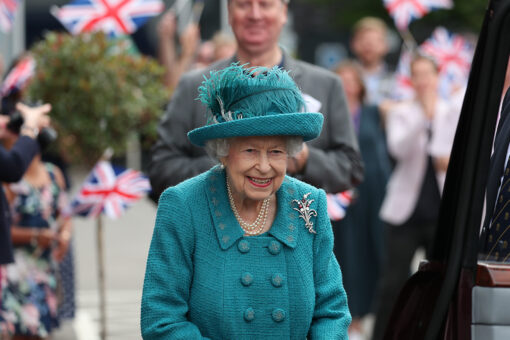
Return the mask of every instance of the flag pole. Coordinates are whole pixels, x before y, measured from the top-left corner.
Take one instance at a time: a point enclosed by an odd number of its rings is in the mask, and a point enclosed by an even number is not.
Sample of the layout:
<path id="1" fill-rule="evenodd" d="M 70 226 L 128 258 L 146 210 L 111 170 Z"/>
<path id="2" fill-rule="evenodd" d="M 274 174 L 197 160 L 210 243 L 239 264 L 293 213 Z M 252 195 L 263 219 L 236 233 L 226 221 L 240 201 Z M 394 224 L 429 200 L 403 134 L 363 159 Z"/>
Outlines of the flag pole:
<path id="1" fill-rule="evenodd" d="M 397 30 L 403 40 L 403 42 L 406 46 L 409 51 L 414 51 L 416 50 L 418 46 L 416 41 L 413 36 L 408 27 L 400 29 Z"/>
<path id="2" fill-rule="evenodd" d="M 101 214 L 99 214 L 96 220 L 97 224 L 96 223 L 97 248 L 98 270 L 99 301 L 100 327 L 100 339 L 105 340 L 107 332 L 106 321 L 106 292 L 105 285 L 104 254 L 103 231 L 103 222 Z"/>
<path id="3" fill-rule="evenodd" d="M 96 219 L 96 231 L 98 270 L 98 277 L 99 299 L 100 331 L 100 340 L 106 340 L 107 334 L 106 298 L 105 275 L 104 243 L 103 230 L 103 220 L 100 212 Z M 109 161 L 113 155 L 113 151 L 111 148 L 107 148 L 103 154 L 101 158 L 102 161 Z"/>

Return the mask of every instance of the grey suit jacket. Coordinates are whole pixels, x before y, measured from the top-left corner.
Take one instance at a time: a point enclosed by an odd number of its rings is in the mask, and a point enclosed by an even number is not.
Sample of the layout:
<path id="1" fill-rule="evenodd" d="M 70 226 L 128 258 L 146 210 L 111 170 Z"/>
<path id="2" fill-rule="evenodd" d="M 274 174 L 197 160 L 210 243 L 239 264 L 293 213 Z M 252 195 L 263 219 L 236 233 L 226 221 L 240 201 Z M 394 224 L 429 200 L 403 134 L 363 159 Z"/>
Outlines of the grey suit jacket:
<path id="1" fill-rule="evenodd" d="M 307 143 L 310 151 L 307 164 L 302 174 L 295 176 L 304 181 L 328 192 L 337 192 L 345 190 L 361 182 L 363 175 L 363 167 L 356 138 L 347 106 L 341 81 L 334 73 L 304 62 L 296 60 L 285 54 L 283 68 L 288 70 L 303 93 L 313 97 L 321 103 L 320 111 L 324 117 L 324 125 L 321 134 L 318 138 Z M 198 87 L 211 70 L 218 70 L 226 67 L 237 60 L 235 58 L 220 61 L 205 69 L 192 71 L 182 76 L 158 128 L 158 139 L 152 150 L 152 157 L 149 169 L 149 174 L 155 198 L 166 188 L 175 185 L 186 179 L 202 173 L 214 165 L 215 161 L 205 153 L 205 149 L 193 146 L 187 138 L 187 132 L 206 124 L 206 108 L 196 99 L 198 95 Z"/>

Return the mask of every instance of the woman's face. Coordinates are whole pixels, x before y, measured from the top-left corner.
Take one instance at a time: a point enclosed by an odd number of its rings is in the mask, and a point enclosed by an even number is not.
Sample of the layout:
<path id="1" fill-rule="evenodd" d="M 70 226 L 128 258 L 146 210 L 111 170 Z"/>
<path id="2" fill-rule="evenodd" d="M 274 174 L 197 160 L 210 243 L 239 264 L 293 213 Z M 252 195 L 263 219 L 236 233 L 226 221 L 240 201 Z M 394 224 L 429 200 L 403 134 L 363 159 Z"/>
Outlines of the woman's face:
<path id="1" fill-rule="evenodd" d="M 344 90 L 347 97 L 351 100 L 355 100 L 360 101 L 361 99 L 361 95 L 362 87 L 359 80 L 360 80 L 355 70 L 349 68 L 345 68 L 337 72 L 341 78 L 344 86 Z"/>
<path id="2" fill-rule="evenodd" d="M 228 156 L 222 158 L 221 161 L 225 165 L 229 181 L 234 197 L 238 199 L 260 201 L 265 199 L 272 195 L 278 190 L 282 183 L 286 172 L 287 164 L 287 155 L 286 138 L 278 136 L 268 136 L 266 137 L 238 137 L 230 139 L 230 146 Z"/>
<path id="3" fill-rule="evenodd" d="M 418 59 L 412 63 L 411 68 L 411 81 L 414 89 L 418 95 L 426 93 L 437 93 L 438 82 L 439 80 L 438 73 L 432 61 L 425 59 Z"/>

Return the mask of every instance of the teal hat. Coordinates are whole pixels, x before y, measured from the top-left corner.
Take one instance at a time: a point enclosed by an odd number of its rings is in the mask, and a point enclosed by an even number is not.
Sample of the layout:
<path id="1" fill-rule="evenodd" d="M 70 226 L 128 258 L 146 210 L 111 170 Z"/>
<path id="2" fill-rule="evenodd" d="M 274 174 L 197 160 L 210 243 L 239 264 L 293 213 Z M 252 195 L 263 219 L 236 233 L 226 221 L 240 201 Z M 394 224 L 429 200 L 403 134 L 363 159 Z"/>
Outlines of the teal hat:
<path id="1" fill-rule="evenodd" d="M 209 79 L 204 76 L 205 80 L 199 88 L 199 99 L 208 109 L 207 125 L 188 132 L 188 139 L 197 146 L 204 146 L 207 141 L 212 139 L 251 136 L 301 136 L 305 142 L 318 137 L 322 129 L 323 117 L 321 113 L 303 113 L 304 102 L 300 91 L 286 70 L 276 67 L 271 68 L 257 67 L 245 68 L 241 65 L 235 63 L 221 71 L 211 71 Z"/>

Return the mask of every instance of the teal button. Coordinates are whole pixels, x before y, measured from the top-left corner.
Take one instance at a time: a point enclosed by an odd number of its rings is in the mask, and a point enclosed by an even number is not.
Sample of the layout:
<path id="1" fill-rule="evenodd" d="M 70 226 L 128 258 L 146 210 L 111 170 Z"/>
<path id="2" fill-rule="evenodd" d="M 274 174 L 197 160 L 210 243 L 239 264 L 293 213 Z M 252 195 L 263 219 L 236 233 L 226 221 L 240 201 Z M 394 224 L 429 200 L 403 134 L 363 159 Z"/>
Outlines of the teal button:
<path id="1" fill-rule="evenodd" d="M 254 312 L 253 308 L 247 308 L 244 313 L 244 320 L 247 322 L 251 322 L 255 317 L 255 310 Z"/>
<path id="2" fill-rule="evenodd" d="M 272 285 L 277 288 L 281 287 L 283 285 L 284 279 L 282 275 L 278 273 L 277 273 L 272 276 L 271 281 Z"/>
<path id="3" fill-rule="evenodd" d="M 238 249 L 241 253 L 245 253 L 249 252 L 250 248 L 250 245 L 248 241 L 246 240 L 240 240 L 238 244 Z"/>
<path id="4" fill-rule="evenodd" d="M 279 308 L 275 309 L 274 309 L 272 313 L 272 317 L 273 321 L 278 322 L 282 322 L 285 318 L 286 314 L 284 310 Z"/>
<path id="5" fill-rule="evenodd" d="M 242 274 L 241 279 L 241 283 L 245 286 L 250 286 L 253 282 L 253 278 L 252 274 L 246 272 Z"/>
<path id="6" fill-rule="evenodd" d="M 268 246 L 268 251 L 273 255 L 277 255 L 280 253 L 281 249 L 281 245 L 278 241 L 274 240 L 271 240 Z"/>

